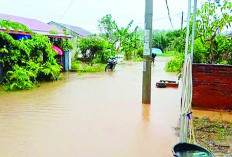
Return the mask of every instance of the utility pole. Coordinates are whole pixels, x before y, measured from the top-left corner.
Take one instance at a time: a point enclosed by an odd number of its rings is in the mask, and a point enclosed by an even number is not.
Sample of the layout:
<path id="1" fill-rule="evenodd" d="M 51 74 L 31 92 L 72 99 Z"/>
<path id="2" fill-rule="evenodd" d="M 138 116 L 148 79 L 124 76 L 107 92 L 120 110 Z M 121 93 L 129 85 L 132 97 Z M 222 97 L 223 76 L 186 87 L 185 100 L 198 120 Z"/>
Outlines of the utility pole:
<path id="1" fill-rule="evenodd" d="M 144 57 L 143 66 L 143 78 L 142 97 L 142 103 L 145 104 L 150 104 L 151 102 L 151 61 L 152 43 L 152 29 L 153 11 L 153 0 L 145 0 L 145 35 L 144 46 L 144 50 L 143 59 Z"/>
<path id="2" fill-rule="evenodd" d="M 183 28 L 183 12 L 182 10 L 182 14 L 181 23 L 181 31 Z"/>

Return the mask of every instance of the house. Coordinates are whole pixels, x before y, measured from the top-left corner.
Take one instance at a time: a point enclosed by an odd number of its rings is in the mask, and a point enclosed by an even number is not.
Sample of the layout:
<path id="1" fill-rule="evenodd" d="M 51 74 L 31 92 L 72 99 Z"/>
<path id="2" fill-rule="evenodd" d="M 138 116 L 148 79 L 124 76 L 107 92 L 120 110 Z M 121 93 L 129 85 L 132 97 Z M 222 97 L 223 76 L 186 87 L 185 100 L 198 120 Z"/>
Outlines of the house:
<path id="1" fill-rule="evenodd" d="M 59 29 L 53 26 L 35 19 L 28 18 L 16 16 L 5 14 L 0 14 L 0 20 L 8 20 L 19 23 L 23 24 L 29 28 L 34 33 L 42 34 L 47 36 L 51 38 L 71 38 L 71 36 L 68 36 L 64 34 L 62 29 Z M 12 36 L 19 35 L 31 35 L 27 32 L 23 32 L 19 30 L 18 32 L 13 31 L 15 30 L 10 30 L 9 34 L 14 35 Z M 2 28 L 0 28 L 0 31 L 2 31 L 6 32 L 6 29 Z M 51 32 L 55 30 L 58 33 L 56 34 L 52 34 Z"/>
<path id="2" fill-rule="evenodd" d="M 74 37 L 80 37 L 78 38 L 86 37 L 92 33 L 84 29 L 79 27 L 66 24 L 56 22 L 52 21 L 48 23 L 49 25 L 57 27 L 59 29 L 61 29 L 65 31 L 69 34 L 73 36 Z"/>
<path id="3" fill-rule="evenodd" d="M 40 21 L 35 19 L 28 18 L 10 15 L 4 14 L 0 14 L 0 20 L 8 20 L 14 22 L 20 23 L 24 25 L 28 28 L 34 33 L 37 34 L 41 34 L 49 37 L 52 43 L 53 43 L 55 39 L 68 38 L 72 38 L 72 36 L 64 34 L 63 30 L 56 27 Z M 31 38 L 31 36 L 30 32 L 24 32 L 21 30 L 16 31 L 12 29 L 10 31 L 5 28 L 1 28 L 0 26 L 0 31 L 6 32 L 7 33 L 11 35 L 14 39 L 18 40 L 24 38 Z M 62 53 L 57 53 L 60 60 L 61 65 L 63 66 L 65 70 L 69 70 L 71 66 L 71 52 L 67 51 L 65 53 L 61 54 Z M 0 78 L 1 76 L 1 66 L 0 68 Z M 57 51 L 58 47 L 56 47 L 55 51 Z M 65 66 L 68 65 L 70 66 Z"/>

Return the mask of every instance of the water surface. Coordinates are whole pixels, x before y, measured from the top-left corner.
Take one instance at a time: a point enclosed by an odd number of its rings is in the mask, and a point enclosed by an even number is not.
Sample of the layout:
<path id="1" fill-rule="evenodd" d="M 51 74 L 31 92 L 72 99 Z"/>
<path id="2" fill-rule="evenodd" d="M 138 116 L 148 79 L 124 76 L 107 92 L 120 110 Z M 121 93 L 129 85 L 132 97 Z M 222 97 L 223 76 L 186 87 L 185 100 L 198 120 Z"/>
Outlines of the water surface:
<path id="1" fill-rule="evenodd" d="M 156 81 L 160 79 L 176 79 L 175 74 L 164 72 L 164 67 L 166 60 L 162 58 L 158 58 L 159 62 L 154 69 L 152 80 L 152 105 L 141 105 L 142 77 L 142 63 L 133 63 L 130 65 L 121 65 L 117 67 L 115 72 L 109 73 L 88 74 L 80 75 L 73 73 L 65 74 L 65 78 L 61 81 L 43 84 L 38 88 L 29 91 L 9 93 L 0 96 L 0 156 L 5 157 L 91 157 L 165 157 L 172 156 L 171 150 L 174 144 L 179 141 L 173 128 L 178 125 L 179 110 L 180 90 L 174 89 L 159 89 L 155 88 Z"/>

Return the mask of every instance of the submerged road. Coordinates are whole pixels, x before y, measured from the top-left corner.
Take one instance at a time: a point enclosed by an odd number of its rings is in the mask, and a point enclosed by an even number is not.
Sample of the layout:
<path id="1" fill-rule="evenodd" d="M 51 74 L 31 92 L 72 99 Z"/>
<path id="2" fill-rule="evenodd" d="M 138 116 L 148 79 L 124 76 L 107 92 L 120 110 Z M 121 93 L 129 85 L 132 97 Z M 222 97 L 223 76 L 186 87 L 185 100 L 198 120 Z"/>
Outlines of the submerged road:
<path id="1" fill-rule="evenodd" d="M 156 80 L 167 79 L 176 80 L 176 75 L 172 73 L 167 73 L 164 71 L 166 58 L 157 58 L 156 65 L 153 69 L 152 76 L 152 105 L 141 105 L 142 77 L 142 63 L 133 63 L 117 66 L 115 72 L 107 73 L 88 74 L 78 75 L 74 73 L 65 74 L 64 79 L 56 82 L 43 84 L 38 88 L 29 91 L 9 93 L 0 96 L 0 156 L 3 157 L 167 157 L 172 156 L 172 146 L 179 141 L 175 133 L 174 127 L 178 126 L 180 91 L 179 89 L 159 89 L 155 87 Z"/>

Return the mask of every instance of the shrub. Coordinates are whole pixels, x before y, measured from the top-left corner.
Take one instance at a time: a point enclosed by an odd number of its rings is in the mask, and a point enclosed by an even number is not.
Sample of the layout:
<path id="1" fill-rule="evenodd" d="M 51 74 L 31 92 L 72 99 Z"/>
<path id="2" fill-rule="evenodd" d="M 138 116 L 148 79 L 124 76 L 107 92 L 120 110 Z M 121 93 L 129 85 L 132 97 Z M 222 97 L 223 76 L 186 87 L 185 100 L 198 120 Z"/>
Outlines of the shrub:
<path id="1" fill-rule="evenodd" d="M 13 71 L 8 71 L 6 75 L 7 81 L 6 86 L 6 90 L 11 90 L 9 91 L 18 90 L 27 90 L 35 87 L 36 79 L 36 74 L 29 70 L 24 67 L 20 67 L 17 65 L 16 64 L 13 68 Z"/>
<path id="2" fill-rule="evenodd" d="M 175 57 L 168 61 L 168 63 L 166 65 L 166 71 L 169 72 L 178 72 L 180 73 L 182 69 L 184 61 L 184 56 L 183 54 L 179 54 L 179 55 Z"/>
<path id="3" fill-rule="evenodd" d="M 142 47 L 140 49 L 139 47 L 136 51 L 136 57 L 139 58 L 143 58 L 143 53 L 144 51 Z"/>
<path id="4" fill-rule="evenodd" d="M 194 55 L 193 60 L 194 58 L 194 63 L 199 63 L 206 62 L 206 57 L 205 59 L 207 51 L 207 50 L 204 46 L 200 38 L 199 38 L 195 40 L 194 43 Z"/>
<path id="5" fill-rule="evenodd" d="M 94 37 L 90 37 L 88 38 L 83 38 L 79 40 L 78 44 L 78 48 L 79 48 L 81 53 L 82 53 L 84 59 L 89 62 L 93 62 L 94 58 L 95 60 L 95 62 L 102 63 L 106 63 L 111 56 L 115 56 L 115 50 L 112 44 L 107 40 L 102 38 Z"/>
<path id="6" fill-rule="evenodd" d="M 37 83 L 44 81 L 49 81 L 58 79 L 60 72 L 60 67 L 57 62 L 55 58 L 56 52 L 52 50 L 52 46 L 50 42 L 49 38 L 42 35 L 34 35 L 32 39 L 28 39 L 19 41 L 15 40 L 9 35 L 0 31 L 0 50 L 3 56 L 0 58 L 0 62 L 2 65 L 4 70 L 4 74 L 3 82 L 6 86 L 6 90 L 17 90 L 30 89 L 36 86 Z"/>

